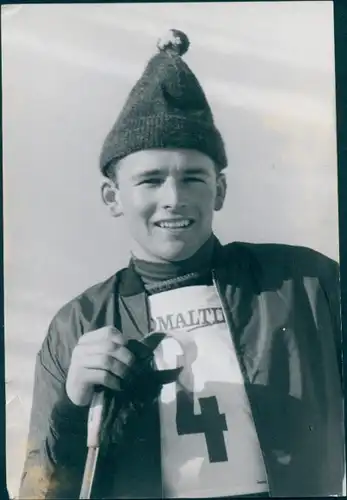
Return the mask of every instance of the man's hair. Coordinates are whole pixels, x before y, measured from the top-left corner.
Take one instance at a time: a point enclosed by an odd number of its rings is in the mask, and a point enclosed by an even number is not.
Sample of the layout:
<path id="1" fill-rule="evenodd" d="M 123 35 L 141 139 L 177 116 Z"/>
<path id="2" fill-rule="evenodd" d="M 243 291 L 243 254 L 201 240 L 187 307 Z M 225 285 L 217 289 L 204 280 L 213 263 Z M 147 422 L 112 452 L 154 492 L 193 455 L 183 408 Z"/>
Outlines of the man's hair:
<path id="1" fill-rule="evenodd" d="M 121 160 L 114 160 L 110 162 L 104 170 L 104 176 L 108 178 L 113 181 L 117 186 L 118 181 L 117 176 L 119 165 Z"/>

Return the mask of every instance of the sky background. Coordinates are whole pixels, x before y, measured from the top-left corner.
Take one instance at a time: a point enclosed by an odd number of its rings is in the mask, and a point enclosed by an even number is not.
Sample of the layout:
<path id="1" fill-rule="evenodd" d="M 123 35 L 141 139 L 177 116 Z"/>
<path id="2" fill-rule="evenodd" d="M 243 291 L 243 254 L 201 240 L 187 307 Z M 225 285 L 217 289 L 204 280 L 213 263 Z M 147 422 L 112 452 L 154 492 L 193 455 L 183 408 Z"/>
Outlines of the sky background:
<path id="1" fill-rule="evenodd" d="M 5 289 L 5 340 L 6 344 L 8 489 L 16 494 L 24 455 L 32 389 L 34 361 L 51 318 L 64 303 L 90 286 L 109 276 L 128 262 L 129 242 L 123 222 L 110 217 L 100 198 L 98 160 L 103 140 L 116 118 L 132 86 L 155 51 L 156 39 L 172 27 L 186 31 L 192 44 L 184 57 L 203 86 L 226 144 L 229 161 L 227 173 L 228 194 L 224 209 L 216 217 L 215 230 L 221 241 L 281 242 L 308 246 L 338 260 L 337 168 L 336 157 L 333 22 L 333 2 L 305 2 L 252 3 L 24 5 L 20 9 L 2 8 L 3 167 L 4 187 Z"/>

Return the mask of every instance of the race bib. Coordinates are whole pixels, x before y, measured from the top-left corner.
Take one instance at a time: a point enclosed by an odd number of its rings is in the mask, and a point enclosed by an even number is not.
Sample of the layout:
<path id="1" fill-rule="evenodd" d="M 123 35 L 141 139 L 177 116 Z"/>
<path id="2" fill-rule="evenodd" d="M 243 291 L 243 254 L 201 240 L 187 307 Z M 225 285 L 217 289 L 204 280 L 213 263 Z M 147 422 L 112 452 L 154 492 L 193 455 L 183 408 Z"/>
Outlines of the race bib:
<path id="1" fill-rule="evenodd" d="M 160 398 L 161 444 L 162 468 L 166 498 L 231 496 L 260 493 L 268 491 L 265 468 L 261 451 L 233 342 L 224 317 L 218 295 L 213 286 L 198 286 L 177 289 L 150 296 L 150 304 L 153 330 L 166 331 L 170 336 L 162 342 L 155 352 L 155 359 L 158 370 L 184 366 L 178 381 L 164 386 Z"/>

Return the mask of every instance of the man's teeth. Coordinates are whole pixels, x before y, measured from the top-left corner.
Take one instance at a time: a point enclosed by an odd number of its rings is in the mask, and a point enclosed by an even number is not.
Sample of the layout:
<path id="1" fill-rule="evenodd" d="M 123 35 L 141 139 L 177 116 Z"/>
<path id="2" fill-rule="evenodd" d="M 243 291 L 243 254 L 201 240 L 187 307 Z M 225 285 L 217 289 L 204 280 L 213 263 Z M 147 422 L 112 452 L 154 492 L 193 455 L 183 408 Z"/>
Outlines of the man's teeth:
<path id="1" fill-rule="evenodd" d="M 178 221 L 167 221 L 159 222 L 159 226 L 162 228 L 181 228 L 189 226 L 191 223 L 191 221 L 187 220 L 182 220 Z"/>

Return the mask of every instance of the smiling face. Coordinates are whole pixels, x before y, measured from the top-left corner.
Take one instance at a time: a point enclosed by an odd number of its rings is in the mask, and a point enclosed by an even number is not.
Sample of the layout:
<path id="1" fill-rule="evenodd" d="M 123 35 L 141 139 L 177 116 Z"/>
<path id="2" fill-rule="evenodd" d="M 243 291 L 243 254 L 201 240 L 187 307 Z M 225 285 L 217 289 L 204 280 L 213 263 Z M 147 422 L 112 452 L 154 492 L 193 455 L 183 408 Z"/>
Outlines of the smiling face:
<path id="1" fill-rule="evenodd" d="M 103 199 L 109 206 L 114 216 L 124 214 L 132 241 L 132 252 L 137 258 L 153 262 L 179 261 L 189 258 L 205 243 L 212 233 L 213 212 L 221 209 L 224 201 L 226 187 L 224 175 L 217 172 L 213 162 L 209 157 L 197 151 L 181 149 L 177 150 L 157 149 L 137 152 L 126 157 L 117 165 L 117 182 L 105 181 L 102 187 Z M 110 190 L 112 194 L 110 201 Z"/>

